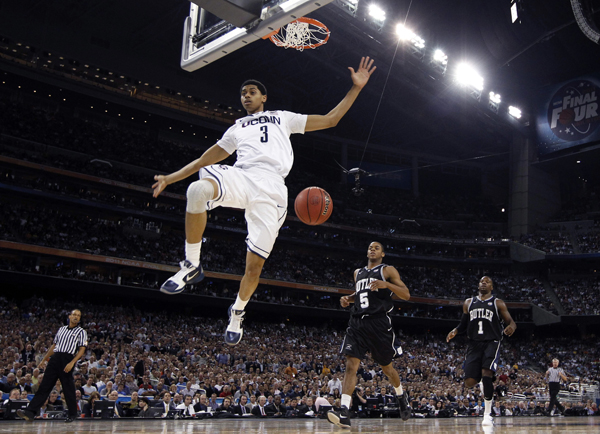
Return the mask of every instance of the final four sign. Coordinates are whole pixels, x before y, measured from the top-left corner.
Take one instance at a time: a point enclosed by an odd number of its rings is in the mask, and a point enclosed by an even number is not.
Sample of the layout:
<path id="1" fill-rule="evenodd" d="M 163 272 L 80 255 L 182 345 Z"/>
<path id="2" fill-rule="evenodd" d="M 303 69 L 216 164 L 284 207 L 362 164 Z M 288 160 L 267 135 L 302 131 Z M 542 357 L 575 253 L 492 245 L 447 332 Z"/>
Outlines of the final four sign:
<path id="1" fill-rule="evenodd" d="M 593 78 L 586 78 L 571 81 L 547 88 L 541 103 L 541 109 L 537 118 L 537 126 L 539 145 L 538 154 L 542 155 L 579 145 L 594 142 L 600 140 L 600 118 L 599 114 L 600 80 Z"/>

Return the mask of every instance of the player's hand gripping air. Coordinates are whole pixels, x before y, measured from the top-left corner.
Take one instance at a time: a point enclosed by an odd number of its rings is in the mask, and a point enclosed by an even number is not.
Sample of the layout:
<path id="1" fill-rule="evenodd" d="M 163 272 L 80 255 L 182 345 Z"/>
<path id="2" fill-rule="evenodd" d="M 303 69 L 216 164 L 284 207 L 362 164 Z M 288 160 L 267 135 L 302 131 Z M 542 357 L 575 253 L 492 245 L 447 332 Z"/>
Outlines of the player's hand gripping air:
<path id="1" fill-rule="evenodd" d="M 366 58 L 362 56 L 359 67 L 356 71 L 352 67 L 348 67 L 351 73 L 351 77 L 353 84 L 357 86 L 362 89 L 367 83 L 372 73 L 376 70 L 376 66 L 372 66 L 374 62 L 374 59 L 371 59 L 367 56 Z"/>
<path id="2" fill-rule="evenodd" d="M 152 185 L 153 190 L 153 197 L 157 198 L 159 194 L 166 188 L 168 184 L 167 183 L 164 175 L 155 175 L 154 178 L 156 182 Z"/>

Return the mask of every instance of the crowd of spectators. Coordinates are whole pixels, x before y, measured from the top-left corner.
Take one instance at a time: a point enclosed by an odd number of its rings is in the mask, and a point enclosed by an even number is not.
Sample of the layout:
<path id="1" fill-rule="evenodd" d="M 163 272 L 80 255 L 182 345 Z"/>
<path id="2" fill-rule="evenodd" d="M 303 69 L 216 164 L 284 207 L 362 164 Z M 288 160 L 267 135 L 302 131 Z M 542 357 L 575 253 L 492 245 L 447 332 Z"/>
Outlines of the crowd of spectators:
<path id="1" fill-rule="evenodd" d="M 128 218 L 116 221 L 79 215 L 38 205 L 16 204 L 0 211 L 0 239 L 100 255 L 104 255 L 145 261 L 155 263 L 177 264 L 180 259 L 183 233 L 175 231 L 151 231 L 152 237 L 140 235 L 140 231 L 131 231 L 131 225 L 136 222 Z M 363 265 L 364 259 L 356 253 L 344 254 L 326 251 L 307 251 L 286 245 L 282 241 L 265 266 L 263 277 L 276 280 L 349 288 L 353 285 L 352 274 L 355 269 Z M 410 286 L 413 294 L 423 297 L 461 299 L 471 296 L 477 286 L 477 275 L 470 270 L 453 270 L 399 265 L 395 264 Z M 242 238 L 233 240 L 210 237 L 205 240 L 202 258 L 204 269 L 232 274 L 243 274 L 245 249 Z M 500 297 L 508 300 L 529 302 L 548 307 L 541 286 L 532 279 L 514 279 L 505 285 L 501 280 L 497 284 Z M 49 270 L 35 270 L 44 274 L 71 277 L 55 267 Z M 151 287 L 156 287 L 160 282 L 146 282 Z M 80 269 L 77 278 L 87 278 Z M 153 222 L 140 223 L 144 229 Z M 106 276 L 99 279 L 109 282 L 110 278 Z"/>
<path id="2" fill-rule="evenodd" d="M 8 101 L 0 101 L 0 131 L 7 135 L 45 145 L 43 155 L 34 156 L 12 148 L 9 155 L 63 168 L 85 167 L 87 173 L 140 185 L 139 177 L 120 173 L 123 167 L 115 168 L 101 164 L 93 164 L 93 160 L 98 159 L 121 162 L 163 172 L 170 172 L 180 168 L 197 157 L 202 150 L 211 146 L 219 135 L 212 131 L 204 138 L 199 137 L 198 144 L 193 145 L 166 141 L 141 132 L 86 121 L 58 112 L 53 112 Z M 504 222 L 507 216 L 490 199 L 457 195 L 423 195 L 415 198 L 410 192 L 380 187 L 368 188 L 370 194 L 355 197 L 349 189 L 327 182 L 327 188 L 333 196 L 348 208 L 364 213 L 397 216 L 399 221 L 419 219 L 451 221 L 490 222 Z M 317 185 L 323 185 L 325 181 L 303 173 L 299 176 L 290 176 L 287 181 L 291 197 L 304 188 L 308 180 L 317 181 Z M 69 158 L 62 153 L 60 158 L 45 158 L 50 151 L 49 147 L 68 149 L 78 154 L 78 158 Z M 440 228 L 422 225 L 425 232 L 440 232 Z M 8 148 L 15 141 L 3 136 L 3 145 Z M 172 186 L 169 190 L 181 193 L 182 187 Z M 344 220 L 349 220 L 350 216 L 344 214 Z M 403 226 L 396 223 L 395 228 L 399 229 Z M 87 157 L 82 163 L 82 154 Z M 153 182 L 149 176 L 148 185 Z"/>
<path id="3" fill-rule="evenodd" d="M 344 362 L 337 352 L 343 336 L 343 324 L 322 323 L 318 324 L 247 322 L 243 341 L 235 347 L 229 347 L 222 342 L 223 319 L 203 318 L 168 312 L 142 312 L 133 305 L 125 307 L 33 298 L 18 303 L 0 299 L 0 385 L 5 391 L 16 388 L 33 392 L 43 375 L 42 367 L 37 366 L 52 341 L 53 336 L 72 308 L 80 308 L 90 339 L 86 354 L 75 370 L 76 385 L 83 399 L 91 399 L 96 391 L 126 407 L 132 401 L 162 407 L 166 402 L 178 404 L 186 402 L 186 395 L 191 395 L 194 406 L 200 408 L 202 393 L 209 405 L 216 405 L 215 398 L 229 398 L 230 405 L 237 404 L 243 394 L 253 407 L 258 403 L 281 399 L 284 406 L 280 416 L 301 417 L 298 407 L 308 405 L 322 397 L 338 408 Z M 480 414 L 481 400 L 479 388 L 465 389 L 463 385 L 462 361 L 464 356 L 465 341 L 445 343 L 445 333 L 430 333 L 411 336 L 397 330 L 404 354 L 394 361 L 415 412 L 425 417 L 449 417 L 440 410 L 454 410 L 451 415 Z M 537 405 L 547 399 L 543 371 L 552 357 L 559 355 L 571 380 L 587 384 L 597 384 L 600 351 L 596 336 L 574 344 L 571 339 L 516 337 L 504 340 L 501 348 L 499 378 L 507 389 L 498 389 L 499 396 L 522 395 Z M 392 389 L 379 367 L 368 357 L 361 366 L 354 401 L 358 407 L 362 398 L 382 396 Z"/>
<path id="4" fill-rule="evenodd" d="M 573 254 L 574 250 L 569 235 L 561 232 L 545 232 L 538 232 L 531 234 L 522 235 L 519 241 L 522 244 L 526 246 L 541 250 L 549 254 L 558 255 Z"/>
<path id="5" fill-rule="evenodd" d="M 600 294 L 600 278 L 575 278 L 570 280 L 551 281 L 551 284 L 559 299 L 567 315 L 600 315 L 600 305 L 598 302 L 598 294 Z"/>
<path id="6" fill-rule="evenodd" d="M 597 228 L 596 230 L 584 233 L 577 233 L 577 242 L 579 246 L 581 253 L 600 253 L 600 232 L 597 232 Z M 595 222 L 595 227 L 598 228 L 598 222 Z"/>

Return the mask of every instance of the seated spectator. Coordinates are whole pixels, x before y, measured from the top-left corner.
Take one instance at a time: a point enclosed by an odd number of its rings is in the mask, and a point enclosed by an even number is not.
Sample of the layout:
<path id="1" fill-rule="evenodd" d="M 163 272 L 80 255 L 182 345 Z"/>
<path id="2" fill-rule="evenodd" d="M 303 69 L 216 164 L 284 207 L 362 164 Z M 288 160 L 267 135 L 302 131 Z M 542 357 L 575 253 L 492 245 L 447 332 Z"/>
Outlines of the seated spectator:
<path id="1" fill-rule="evenodd" d="M 108 381 L 105 386 L 100 392 L 100 395 L 103 396 L 109 396 L 112 391 L 114 390 L 113 387 L 113 383 L 112 381 Z"/>
<path id="2" fill-rule="evenodd" d="M 17 382 L 15 374 L 11 372 L 6 376 L 6 380 L 5 381 L 0 383 L 0 389 L 5 393 L 10 393 L 14 388 L 18 388 L 18 382 Z"/>
<path id="3" fill-rule="evenodd" d="M 266 417 L 268 416 L 266 408 L 265 408 L 267 400 L 265 396 L 261 395 L 258 399 L 258 405 L 253 408 L 251 412 L 254 416 L 261 417 Z"/>
<path id="4" fill-rule="evenodd" d="M 141 418 L 152 418 L 154 417 L 154 413 L 151 408 L 150 403 L 148 398 L 144 397 L 143 397 L 139 399 L 139 411 L 136 417 Z"/>
<path id="5" fill-rule="evenodd" d="M 138 390 L 138 394 L 142 396 L 156 396 L 157 392 L 154 388 L 150 382 L 150 379 L 148 375 L 145 375 L 140 385 L 139 386 Z"/>
<path id="6" fill-rule="evenodd" d="M 101 400 L 100 395 L 99 393 L 95 391 L 90 394 L 87 401 L 84 405 L 82 411 L 82 416 L 88 418 L 90 418 L 95 417 L 94 410 L 94 408 L 95 402 Z"/>
<path id="7" fill-rule="evenodd" d="M 59 397 L 59 394 L 55 389 L 51 391 L 51 392 L 48 399 L 48 411 L 61 411 L 65 409 L 63 403 Z"/>
<path id="8" fill-rule="evenodd" d="M 219 407 L 219 405 L 217 402 L 217 394 L 215 393 L 213 393 L 210 398 L 209 405 L 214 413 L 215 412 L 216 412 Z"/>
<path id="9" fill-rule="evenodd" d="M 114 417 L 118 418 L 123 417 L 124 417 L 124 412 L 122 407 L 118 401 L 119 397 L 118 393 L 116 390 L 112 390 L 108 397 L 108 401 L 112 401 L 115 403 L 114 412 Z"/>
<path id="10" fill-rule="evenodd" d="M 117 388 L 117 392 L 119 396 L 129 396 L 130 394 L 128 388 L 126 387 L 124 382 L 121 382 L 118 386 Z"/>
<path id="11" fill-rule="evenodd" d="M 139 400 L 140 398 L 137 392 L 135 391 L 131 393 L 131 398 L 128 404 L 129 404 L 129 408 L 134 408 L 139 407 Z"/>
<path id="12" fill-rule="evenodd" d="M 459 416 L 468 416 L 469 414 L 469 407 L 468 409 L 469 402 L 466 398 L 465 400 L 462 400 L 458 401 L 458 405 L 456 409 L 456 414 Z"/>
<path id="13" fill-rule="evenodd" d="M 169 411 L 174 410 L 176 409 L 176 405 L 172 402 L 171 398 L 171 394 L 169 392 L 165 392 L 162 397 L 162 400 L 158 401 L 155 405 L 156 408 L 160 408 L 162 413 L 162 417 L 166 417 Z"/>
<path id="14" fill-rule="evenodd" d="M 181 389 L 181 390 L 177 392 L 182 395 L 182 397 L 188 396 L 193 397 L 195 393 L 195 390 L 192 389 L 192 382 L 190 381 L 188 381 L 185 386 L 185 387 Z M 229 394 L 225 395 L 222 396 L 229 396 Z"/>
<path id="15" fill-rule="evenodd" d="M 5 410 L 4 417 L 6 419 L 14 419 L 16 414 L 8 412 L 7 410 L 11 401 L 16 401 L 20 400 L 21 393 L 18 387 L 14 388 L 10 391 L 9 396 L 6 400 L 4 400 L 2 404 L 2 408 Z"/>
<path id="16" fill-rule="evenodd" d="M 194 406 L 194 410 L 196 413 L 201 412 L 206 412 L 213 411 L 211 410 L 213 409 L 208 406 L 208 400 L 205 394 L 201 394 L 198 401 Z"/>
<path id="17" fill-rule="evenodd" d="M 251 410 L 247 409 L 248 400 L 246 395 L 241 395 L 240 399 L 238 404 L 233 406 L 234 413 L 238 415 L 243 416 L 249 414 L 251 414 Z"/>
<path id="18" fill-rule="evenodd" d="M 218 407 L 216 411 L 216 415 L 218 418 L 222 418 L 235 417 L 235 414 L 231 405 L 231 400 L 227 397 L 223 399 L 223 404 Z"/>
<path id="19" fill-rule="evenodd" d="M 94 377 L 90 376 L 87 381 L 85 385 L 82 386 L 83 393 L 85 396 L 89 396 L 92 392 L 97 391 L 98 391 L 96 386 L 94 383 L 93 378 Z"/>
<path id="20" fill-rule="evenodd" d="M 81 414 L 85 405 L 87 401 L 82 398 L 82 396 L 81 391 L 77 390 L 76 389 L 75 395 L 76 393 L 76 401 L 78 414 Z M 66 399 L 65 402 L 66 404 Z"/>
<path id="21" fill-rule="evenodd" d="M 298 402 L 296 398 L 292 398 L 290 402 L 290 404 L 286 409 L 286 413 L 285 417 L 298 417 L 300 413 L 298 407 Z"/>
<path id="22" fill-rule="evenodd" d="M 184 402 L 180 404 L 175 408 L 179 410 L 184 410 L 183 412 L 183 416 L 186 417 L 191 417 L 195 416 L 195 411 L 194 407 L 192 403 L 192 396 L 190 395 L 185 395 L 184 398 Z"/>

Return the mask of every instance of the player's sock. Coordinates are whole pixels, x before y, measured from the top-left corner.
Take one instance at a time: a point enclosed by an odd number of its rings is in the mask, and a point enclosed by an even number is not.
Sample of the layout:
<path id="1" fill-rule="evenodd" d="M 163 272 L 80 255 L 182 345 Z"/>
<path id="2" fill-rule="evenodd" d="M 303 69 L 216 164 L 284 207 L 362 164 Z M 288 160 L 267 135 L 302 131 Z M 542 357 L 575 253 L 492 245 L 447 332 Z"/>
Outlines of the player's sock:
<path id="1" fill-rule="evenodd" d="M 351 395 L 343 394 L 342 393 L 341 400 L 341 404 L 343 408 L 344 406 L 349 409 L 351 404 Z"/>
<path id="2" fill-rule="evenodd" d="M 401 383 L 400 384 L 398 387 L 394 387 L 397 396 L 401 396 L 403 393 L 403 389 Z"/>
<path id="3" fill-rule="evenodd" d="M 238 293 L 236 300 L 232 306 L 233 309 L 241 311 L 244 310 L 246 305 L 247 305 L 248 301 L 242 301 Z"/>
<path id="4" fill-rule="evenodd" d="M 485 375 L 482 379 L 483 388 L 485 405 L 485 414 L 491 415 L 492 411 L 492 407 L 493 395 L 494 392 L 493 387 L 493 381 L 491 377 L 485 377 Z"/>
<path id="5" fill-rule="evenodd" d="M 186 241 L 185 244 L 185 253 L 186 259 L 196 267 L 200 266 L 200 261 L 201 243 L 195 243 L 191 244 Z"/>

